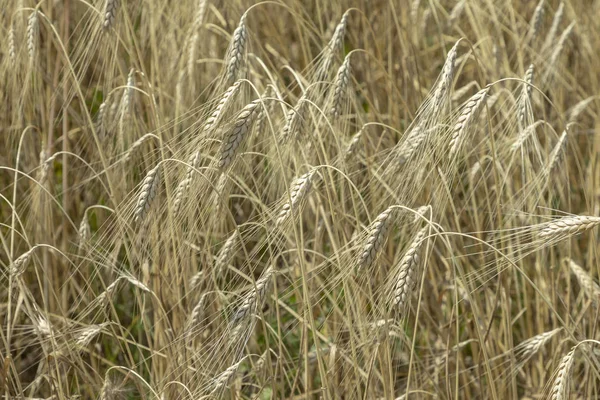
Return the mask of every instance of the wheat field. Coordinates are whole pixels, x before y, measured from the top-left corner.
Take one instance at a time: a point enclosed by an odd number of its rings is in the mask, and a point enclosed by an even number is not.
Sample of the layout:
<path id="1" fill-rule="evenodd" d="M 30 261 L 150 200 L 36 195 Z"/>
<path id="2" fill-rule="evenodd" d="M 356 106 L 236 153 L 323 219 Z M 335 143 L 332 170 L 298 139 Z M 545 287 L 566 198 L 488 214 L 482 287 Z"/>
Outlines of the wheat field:
<path id="1" fill-rule="evenodd" d="M 0 0 L 0 269 L 0 394 L 5 399 L 553 399 L 600 399 L 600 132 L 600 0 L 399 0 Z"/>

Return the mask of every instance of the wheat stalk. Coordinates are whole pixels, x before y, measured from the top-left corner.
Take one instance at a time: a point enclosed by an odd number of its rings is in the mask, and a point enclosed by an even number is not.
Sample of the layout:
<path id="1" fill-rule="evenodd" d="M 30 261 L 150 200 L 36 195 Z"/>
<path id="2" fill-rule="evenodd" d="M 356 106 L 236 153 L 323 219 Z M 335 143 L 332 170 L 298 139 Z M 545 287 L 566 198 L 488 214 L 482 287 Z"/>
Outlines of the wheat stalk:
<path id="1" fill-rule="evenodd" d="M 274 102 L 270 99 L 276 96 L 276 91 L 274 85 L 267 85 L 267 87 L 261 96 L 262 101 L 263 105 L 260 109 L 258 116 L 256 118 L 256 124 L 255 122 L 257 132 L 263 132 L 265 129 L 265 124 L 267 121 L 267 115 L 270 115 Z"/>
<path id="2" fill-rule="evenodd" d="M 352 68 L 350 62 L 351 56 L 350 52 L 345 58 L 337 73 L 336 78 L 334 85 L 334 91 L 332 105 L 330 110 L 330 114 L 335 118 L 339 117 L 341 110 L 342 106 L 342 102 L 345 96 L 347 88 L 350 78 Z"/>
<path id="3" fill-rule="evenodd" d="M 247 42 L 246 13 L 241 18 L 238 26 L 233 33 L 231 42 L 228 53 L 226 64 L 226 79 L 230 84 L 236 81 L 243 62 Z"/>
<path id="4" fill-rule="evenodd" d="M 87 216 L 87 212 L 85 212 L 80 224 L 78 231 L 78 233 L 80 245 L 84 245 L 89 239 L 91 235 L 91 230 Z"/>
<path id="5" fill-rule="evenodd" d="M 223 95 L 220 99 L 212 114 L 207 118 L 204 128 L 204 132 L 207 133 L 211 132 L 218 124 L 220 122 L 223 112 L 228 105 L 233 99 L 239 90 L 241 86 L 242 81 L 240 80 L 234 83 L 225 91 Z"/>
<path id="6" fill-rule="evenodd" d="M 517 347 L 519 351 L 519 362 L 521 365 L 525 363 L 529 360 L 547 343 L 559 332 L 563 329 L 560 327 L 553 330 L 539 334 L 528 339 L 520 343 Z"/>
<path id="7" fill-rule="evenodd" d="M 196 7 L 196 11 L 193 22 L 192 27 L 192 32 L 189 40 L 188 47 L 187 73 L 191 80 L 193 73 L 194 65 L 196 57 L 196 53 L 197 43 L 199 39 L 200 35 L 199 29 L 203 23 L 206 11 L 208 4 L 208 0 L 198 0 Z"/>
<path id="8" fill-rule="evenodd" d="M 233 127 L 228 131 L 221 144 L 220 153 L 218 159 L 218 167 L 222 169 L 227 168 L 233 161 L 240 147 L 243 143 L 251 130 L 253 122 L 254 122 L 262 107 L 261 108 L 262 99 L 257 99 L 245 106 L 239 114 L 233 124 Z"/>
<path id="9" fill-rule="evenodd" d="M 549 68 L 546 73 L 545 78 L 548 79 L 549 75 L 554 68 L 556 68 L 557 63 L 558 59 L 574 29 L 575 21 L 573 21 L 563 32 L 560 37 L 558 42 L 548 61 Z"/>
<path id="10" fill-rule="evenodd" d="M 333 62 L 335 56 L 340 53 L 345 35 L 348 17 L 350 10 L 347 10 L 343 15 L 340 21 L 336 27 L 330 40 L 324 50 L 324 58 L 321 65 L 320 65 L 316 80 L 321 81 L 326 80 Z"/>
<path id="11" fill-rule="evenodd" d="M 204 271 L 200 271 L 193 275 L 189 282 L 189 285 L 191 289 L 192 289 L 196 288 L 204 277 Z"/>
<path id="12" fill-rule="evenodd" d="M 298 101 L 295 107 L 289 110 L 286 117 L 286 122 L 282 130 L 280 138 L 280 143 L 282 144 L 286 143 L 289 139 L 293 138 L 297 138 L 297 132 L 301 129 L 304 118 L 304 113 L 307 107 L 309 102 L 305 93 Z"/>
<path id="13" fill-rule="evenodd" d="M 417 272 L 420 261 L 420 251 L 425 241 L 429 227 L 424 227 L 417 234 L 399 264 L 397 273 L 394 279 L 393 299 L 393 303 L 401 313 L 404 309 L 409 299 L 417 284 Z"/>
<path id="14" fill-rule="evenodd" d="M 189 340 L 194 331 L 197 327 L 204 319 L 205 312 L 206 306 L 207 292 L 200 297 L 200 299 L 194 307 L 185 328 L 185 337 Z"/>
<path id="15" fill-rule="evenodd" d="M 136 72 L 134 68 L 131 68 L 128 75 L 126 87 L 123 93 L 121 104 L 121 115 L 122 121 L 129 116 L 130 107 L 132 102 L 133 97 L 135 88 L 135 74 Z"/>
<path id="16" fill-rule="evenodd" d="M 96 336 L 102 332 L 104 328 L 111 323 L 106 322 L 106 323 L 91 325 L 85 328 L 75 339 L 75 345 L 80 349 L 87 347 Z"/>
<path id="17" fill-rule="evenodd" d="M 227 239 L 223 246 L 220 250 L 217 256 L 214 269 L 216 272 L 217 276 L 224 276 L 225 268 L 227 268 L 236 252 L 236 246 L 238 242 L 239 238 L 239 231 L 235 230 L 233 234 Z"/>
<path id="18" fill-rule="evenodd" d="M 569 114 L 569 123 L 575 122 L 576 120 L 579 116 L 591 102 L 595 100 L 597 98 L 594 96 L 592 96 L 577 103 L 571 110 Z"/>
<path id="19" fill-rule="evenodd" d="M 177 188 L 174 195 L 173 206 L 173 212 L 174 216 L 178 216 L 182 204 L 186 197 L 194 177 L 194 170 L 198 167 L 200 159 L 200 150 L 193 153 L 188 162 L 189 165 L 186 171 L 184 178 L 180 183 Z"/>
<path id="20" fill-rule="evenodd" d="M 530 36 L 530 43 L 533 43 L 537 37 L 539 32 L 544 15 L 544 4 L 545 0 L 540 0 L 534 11 L 534 13 L 530 22 L 531 31 Z"/>
<path id="21" fill-rule="evenodd" d="M 536 127 L 543 123 L 543 121 L 538 121 L 526 127 L 525 129 L 521 130 L 517 138 L 513 144 L 511 146 L 511 152 L 515 152 L 521 148 L 529 137 L 535 132 Z"/>
<path id="22" fill-rule="evenodd" d="M 227 175 L 223 173 L 219 178 L 217 184 L 213 193 L 213 199 L 212 203 L 214 209 L 218 211 L 221 209 L 221 205 L 223 204 L 227 205 L 228 200 L 228 196 L 225 195 L 225 191 L 228 180 Z"/>
<path id="23" fill-rule="evenodd" d="M 245 296 L 243 301 L 232 316 L 232 323 L 238 325 L 254 313 L 257 313 L 264 302 L 267 294 L 270 288 L 271 281 L 274 274 L 274 270 L 272 265 L 262 272 L 261 277 L 256 282 L 254 289 L 252 290 Z"/>
<path id="24" fill-rule="evenodd" d="M 24 271 L 33 253 L 37 246 L 33 246 L 31 249 L 24 253 L 15 260 L 13 262 L 9 271 L 12 276 L 17 276 L 21 275 Z"/>
<path id="25" fill-rule="evenodd" d="M 466 133 L 477 118 L 483 106 L 489 88 L 484 88 L 471 97 L 464 108 L 454 127 L 450 144 L 450 152 L 449 150 L 450 157 L 453 157 L 460 149 Z"/>
<path id="26" fill-rule="evenodd" d="M 558 141 L 549 156 L 549 158 L 543 173 L 548 178 L 556 168 L 565 154 L 565 150 L 567 142 L 567 129 L 561 135 Z"/>
<path id="27" fill-rule="evenodd" d="M 568 388 L 570 371 L 572 366 L 574 362 L 574 355 L 577 348 L 577 345 L 575 345 L 568 354 L 564 356 L 558 368 L 557 374 L 552 386 L 551 393 L 551 400 L 564 400 L 568 399 Z"/>
<path id="28" fill-rule="evenodd" d="M 441 79 L 436 88 L 433 98 L 433 109 L 437 112 L 440 108 L 450 90 L 451 86 L 454 76 L 455 68 L 455 64 L 457 56 L 457 49 L 460 42 L 458 40 L 449 52 L 447 56 L 442 70 Z"/>
<path id="29" fill-rule="evenodd" d="M 539 233 L 539 238 L 550 239 L 555 239 L 578 234 L 591 229 L 600 224 L 600 217 L 582 216 L 567 216 L 543 225 Z"/>
<path id="30" fill-rule="evenodd" d="M 531 64 L 526 71 L 524 78 L 522 93 L 520 101 L 519 109 L 518 114 L 518 119 L 522 127 L 526 126 L 525 125 L 525 119 L 527 115 L 527 108 L 530 103 L 533 87 L 532 88 L 534 78 L 535 68 L 533 64 Z"/>
<path id="31" fill-rule="evenodd" d="M 147 214 L 158 190 L 160 179 L 160 163 L 148 172 L 143 182 L 140 194 L 138 198 L 134 212 L 134 222 L 137 224 L 141 223 Z"/>
<path id="32" fill-rule="evenodd" d="M 145 285 L 140 281 L 132 276 L 128 275 L 124 275 L 123 278 L 129 282 L 131 284 L 142 291 L 146 293 L 152 293 L 152 291 Z"/>
<path id="33" fill-rule="evenodd" d="M 30 63 L 33 63 L 36 57 L 37 53 L 38 42 L 39 28 L 39 21 L 38 12 L 36 8 L 31 14 L 28 19 L 27 32 L 27 44 L 28 52 Z"/>
<path id="34" fill-rule="evenodd" d="M 425 140 L 427 136 L 422 122 L 411 129 L 406 138 L 401 144 L 396 151 L 396 159 L 399 164 L 405 163 L 410 160 L 416 151 Z"/>
<path id="35" fill-rule="evenodd" d="M 466 4 L 466 0 L 460 0 L 453 8 L 449 14 L 447 21 L 447 27 L 449 28 L 453 27 L 455 23 L 461 15 L 463 12 Z"/>
<path id="36" fill-rule="evenodd" d="M 276 220 L 276 226 L 281 226 L 289 217 L 297 212 L 300 206 L 310 191 L 316 171 L 316 169 L 313 169 L 308 172 L 293 180 L 290 187 L 289 194 L 289 200 L 282 207 Z"/>
<path id="37" fill-rule="evenodd" d="M 124 164 L 128 164 L 131 160 L 133 155 L 136 151 L 137 149 L 141 147 L 144 142 L 148 139 L 153 138 L 157 138 L 157 136 L 151 133 L 147 133 L 135 141 L 130 147 L 123 158 L 123 162 Z"/>
<path id="38" fill-rule="evenodd" d="M 552 23 L 547 35 L 542 49 L 545 49 L 551 46 L 554 41 L 564 14 L 564 2 L 561 1 L 557 10 L 555 13 Z"/>
<path id="39" fill-rule="evenodd" d="M 379 255 L 387 239 L 390 227 L 395 222 L 397 206 L 390 206 L 376 217 L 369 227 L 368 231 L 368 235 L 358 260 L 357 267 L 358 270 L 366 270 L 372 265 Z"/>
<path id="40" fill-rule="evenodd" d="M 212 388 L 210 392 L 211 395 L 216 395 L 217 399 L 221 397 L 221 393 L 229 384 L 232 378 L 235 376 L 240 365 L 244 359 L 243 359 L 229 367 L 223 372 L 217 376 L 212 384 Z"/>
<path id="41" fill-rule="evenodd" d="M 573 260 L 569 259 L 569 265 L 571 270 L 576 277 L 580 286 L 586 294 L 594 303 L 598 303 L 600 300 L 600 287 L 585 270 L 575 263 Z"/>
<path id="42" fill-rule="evenodd" d="M 104 31 L 108 31 L 114 24 L 120 3 L 121 0 L 106 0 L 105 7 L 103 15 L 103 22 L 102 26 Z"/>
<path id="43" fill-rule="evenodd" d="M 94 301 L 94 303 L 104 305 L 108 304 L 110 301 L 120 282 L 123 278 L 124 277 L 118 277 L 118 278 L 108 286 L 106 288 L 100 295 L 98 295 Z"/>
<path id="44" fill-rule="evenodd" d="M 15 34 L 15 30 L 13 25 L 11 24 L 8 34 L 8 54 L 11 66 L 14 68 L 16 65 L 16 55 Z"/>
<path id="45" fill-rule="evenodd" d="M 367 127 L 366 125 L 363 125 L 359 131 L 352 137 L 347 146 L 345 152 L 345 158 L 347 159 L 355 153 L 361 141 L 363 135 Z"/>

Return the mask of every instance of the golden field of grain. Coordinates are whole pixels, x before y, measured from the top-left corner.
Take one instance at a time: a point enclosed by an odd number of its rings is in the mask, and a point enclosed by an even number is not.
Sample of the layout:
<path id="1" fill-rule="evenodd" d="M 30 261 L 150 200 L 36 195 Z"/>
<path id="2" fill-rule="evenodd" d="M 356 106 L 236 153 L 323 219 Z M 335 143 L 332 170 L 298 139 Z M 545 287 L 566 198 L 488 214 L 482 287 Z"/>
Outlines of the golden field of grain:
<path id="1" fill-rule="evenodd" d="M 265 0 L 0 0 L 2 24 L 0 31 L 0 395 L 4 399 L 325 399 L 492 399 L 600 399 L 600 0 Z"/>

